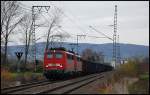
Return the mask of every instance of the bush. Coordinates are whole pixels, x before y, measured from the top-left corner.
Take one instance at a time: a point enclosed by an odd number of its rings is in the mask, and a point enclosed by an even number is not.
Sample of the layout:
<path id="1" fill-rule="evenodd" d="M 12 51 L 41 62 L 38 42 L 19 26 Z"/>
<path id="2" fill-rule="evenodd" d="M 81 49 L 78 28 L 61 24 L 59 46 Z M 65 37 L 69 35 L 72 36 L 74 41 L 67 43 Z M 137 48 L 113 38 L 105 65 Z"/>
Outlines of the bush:
<path id="1" fill-rule="evenodd" d="M 36 72 L 38 73 L 42 73 L 43 71 L 43 67 L 39 66 L 37 66 L 37 68 Z"/>
<path id="2" fill-rule="evenodd" d="M 27 81 L 33 81 L 42 80 L 44 78 L 42 74 L 43 73 L 36 73 L 30 72 L 26 72 L 22 75 L 24 76 L 24 80 Z"/>
<path id="3" fill-rule="evenodd" d="M 45 77 L 42 76 L 42 73 L 38 73 L 28 72 L 22 72 L 18 73 L 13 73 L 14 80 L 15 79 L 19 81 L 21 81 L 21 83 L 29 82 L 34 81 L 41 80 Z"/>
<path id="4" fill-rule="evenodd" d="M 136 59 L 131 59 L 133 60 L 129 60 L 128 63 L 122 64 L 121 64 L 119 68 L 116 69 L 114 75 L 113 76 L 113 80 L 118 81 L 122 80 L 122 78 L 127 77 L 139 77 L 139 76 L 141 72 L 141 67 L 140 66 L 141 62 L 140 61 Z"/>
<path id="5" fill-rule="evenodd" d="M 17 70 L 17 65 L 19 64 L 15 63 L 11 63 L 9 66 L 10 71 L 12 72 L 16 72 Z"/>
<path id="6" fill-rule="evenodd" d="M 140 80 L 136 82 L 135 83 L 128 86 L 129 93 L 132 94 L 148 94 L 149 92 L 149 81 L 147 80 Z"/>
<path id="7" fill-rule="evenodd" d="M 27 81 L 31 81 L 32 80 L 31 76 L 32 78 L 32 73 L 30 72 L 25 72 L 24 74 L 23 72 L 24 80 Z"/>
<path id="8" fill-rule="evenodd" d="M 44 79 L 43 74 L 38 75 L 38 79 L 37 77 L 38 80 L 43 80 Z"/>
<path id="9" fill-rule="evenodd" d="M 8 72 L 10 71 L 6 69 L 1 69 L 1 79 L 7 81 L 12 81 L 13 80 L 13 76 L 12 73 Z"/>
<path id="10" fill-rule="evenodd" d="M 139 66 L 138 68 L 138 63 L 135 63 L 134 61 L 130 61 L 126 64 L 121 65 L 120 70 L 121 73 L 125 75 L 123 76 L 136 77 L 138 74 L 138 70 Z"/>
<path id="11" fill-rule="evenodd" d="M 140 79 L 143 80 L 149 80 L 149 73 L 145 73 L 145 74 L 140 75 Z"/>

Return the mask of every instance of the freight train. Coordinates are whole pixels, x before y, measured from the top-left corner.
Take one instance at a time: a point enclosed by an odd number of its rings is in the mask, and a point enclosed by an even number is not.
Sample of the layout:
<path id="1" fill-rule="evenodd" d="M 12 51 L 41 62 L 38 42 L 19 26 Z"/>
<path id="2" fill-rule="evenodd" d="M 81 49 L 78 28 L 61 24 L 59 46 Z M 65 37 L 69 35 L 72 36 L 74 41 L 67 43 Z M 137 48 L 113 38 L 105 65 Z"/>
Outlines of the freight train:
<path id="1" fill-rule="evenodd" d="M 52 49 L 45 50 L 44 55 L 44 66 L 43 64 L 44 72 L 44 76 L 49 79 L 60 78 L 64 78 L 72 76 L 76 76 L 89 74 L 102 72 L 107 71 L 109 71 L 113 69 L 113 67 L 111 66 L 98 63 L 92 62 L 87 60 L 83 60 L 80 56 L 75 53 L 74 52 L 65 50 L 65 48 L 50 48 Z"/>

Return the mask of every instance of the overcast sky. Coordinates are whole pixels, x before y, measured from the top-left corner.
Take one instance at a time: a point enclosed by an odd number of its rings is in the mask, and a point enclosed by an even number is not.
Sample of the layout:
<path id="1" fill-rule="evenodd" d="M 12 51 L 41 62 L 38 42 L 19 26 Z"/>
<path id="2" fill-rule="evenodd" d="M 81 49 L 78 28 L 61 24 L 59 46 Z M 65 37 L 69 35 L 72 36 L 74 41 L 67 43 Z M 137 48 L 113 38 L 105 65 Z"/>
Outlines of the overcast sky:
<path id="1" fill-rule="evenodd" d="M 56 6 L 62 10 L 66 16 L 66 18 L 64 15 L 60 24 L 61 25 L 63 30 L 67 31 L 68 33 L 77 35 L 84 34 L 92 36 L 96 36 L 103 37 L 102 35 L 89 28 L 90 25 L 94 27 L 99 31 L 104 33 L 109 36 L 112 37 L 113 33 L 113 27 L 108 26 L 108 25 L 112 25 L 114 21 L 114 13 L 115 5 L 117 5 L 118 15 L 118 19 L 117 23 L 118 25 L 117 33 L 120 37 L 119 41 L 122 43 L 136 44 L 143 45 L 148 45 L 149 47 L 149 1 L 50 1 L 19 1 L 23 4 L 22 6 L 27 8 L 31 8 L 31 6 L 36 5 L 41 5 L 52 6 L 52 4 Z M 80 43 L 94 43 L 98 44 L 105 43 L 111 43 L 112 41 L 108 39 L 104 38 L 95 38 L 87 37 L 85 38 L 80 38 Z M 39 30 L 37 30 L 36 33 L 37 36 L 43 35 L 47 28 Z M 76 42 L 76 38 L 77 37 L 73 36 L 71 37 L 66 39 L 65 41 L 72 42 Z M 45 40 L 42 39 L 37 42 L 41 42 Z"/>

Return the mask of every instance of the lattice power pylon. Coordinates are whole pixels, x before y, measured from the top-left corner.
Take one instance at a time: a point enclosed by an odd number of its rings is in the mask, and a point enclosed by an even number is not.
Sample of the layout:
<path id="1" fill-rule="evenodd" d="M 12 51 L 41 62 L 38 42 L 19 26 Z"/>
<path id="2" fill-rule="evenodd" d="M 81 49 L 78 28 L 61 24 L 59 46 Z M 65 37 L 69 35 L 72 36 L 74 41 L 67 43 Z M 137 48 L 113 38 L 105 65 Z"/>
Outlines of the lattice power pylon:
<path id="1" fill-rule="evenodd" d="M 121 60 L 120 49 L 119 36 L 118 34 L 117 48 L 117 62 L 120 66 L 121 63 Z"/>
<path id="2" fill-rule="evenodd" d="M 116 45 L 116 41 L 117 27 L 117 5 L 115 5 L 115 9 L 114 18 L 114 28 L 113 41 L 113 60 L 116 67 L 117 63 L 116 65 L 117 60 L 117 56 L 116 51 L 117 53 Z"/>
<path id="3" fill-rule="evenodd" d="M 34 63 L 35 67 L 34 65 L 35 69 L 34 69 L 36 72 L 36 41 L 35 28 L 36 26 L 35 21 L 36 15 L 37 13 L 41 13 L 42 8 L 46 8 L 45 9 L 47 13 L 48 11 L 50 7 L 51 6 L 32 6 L 32 19 L 33 23 L 32 28 L 32 33 L 31 40 L 32 46 L 31 50 L 32 52 L 32 56 Z M 43 12 L 43 11 L 42 10 L 42 12 Z"/>

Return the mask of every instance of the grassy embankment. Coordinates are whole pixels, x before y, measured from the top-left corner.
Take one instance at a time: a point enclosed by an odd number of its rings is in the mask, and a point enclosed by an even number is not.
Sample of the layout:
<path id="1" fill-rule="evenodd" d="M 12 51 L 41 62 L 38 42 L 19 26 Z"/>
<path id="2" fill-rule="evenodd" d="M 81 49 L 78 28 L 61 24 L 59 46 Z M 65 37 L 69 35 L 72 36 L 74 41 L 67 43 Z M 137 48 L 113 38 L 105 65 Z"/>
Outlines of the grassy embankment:
<path id="1" fill-rule="evenodd" d="M 122 90 L 122 93 L 137 94 L 148 94 L 149 92 L 149 61 L 141 60 L 143 61 L 135 60 L 129 60 L 128 63 L 124 64 L 121 64 L 120 67 L 117 68 L 114 73 L 112 78 L 107 80 L 106 86 L 101 89 L 100 87 L 100 92 L 106 94 L 114 93 L 118 93 L 119 92 L 120 94 Z M 117 92 L 115 91 L 113 90 L 119 89 L 119 85 L 121 89 Z M 118 87 L 116 87 L 115 89 L 116 83 Z M 127 90 L 127 91 L 124 90 L 128 89 Z"/>
<path id="2" fill-rule="evenodd" d="M 21 82 L 19 83 L 24 83 L 38 81 L 45 79 L 43 75 L 42 66 L 37 66 L 37 72 L 34 72 L 34 66 L 29 63 L 29 65 L 26 65 L 27 68 L 24 67 L 24 65 L 23 63 L 20 67 L 20 72 L 17 72 L 16 64 L 6 65 L 8 66 L 1 65 L 1 85 L 2 89 L 4 87 L 15 86 L 17 81 Z"/>
<path id="3" fill-rule="evenodd" d="M 136 82 L 128 86 L 129 93 L 132 94 L 148 94 L 149 92 L 149 73 L 144 73 L 146 74 L 143 74 L 139 76 L 139 80 Z"/>

